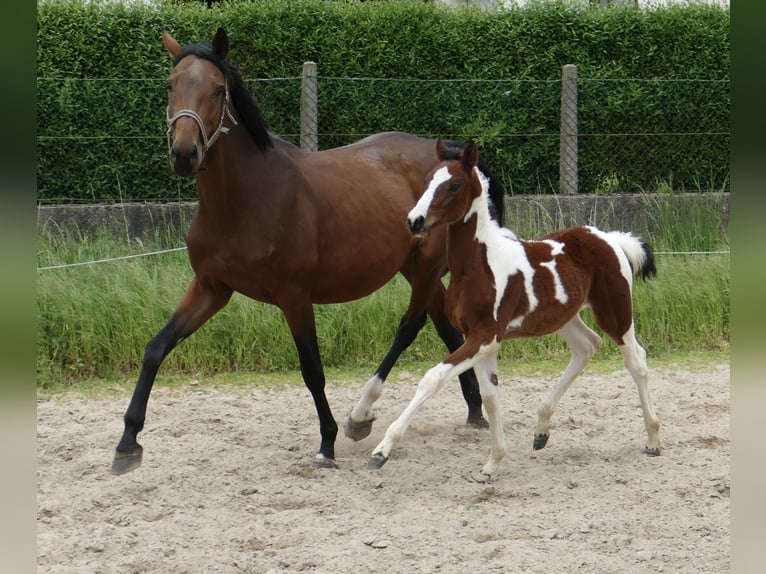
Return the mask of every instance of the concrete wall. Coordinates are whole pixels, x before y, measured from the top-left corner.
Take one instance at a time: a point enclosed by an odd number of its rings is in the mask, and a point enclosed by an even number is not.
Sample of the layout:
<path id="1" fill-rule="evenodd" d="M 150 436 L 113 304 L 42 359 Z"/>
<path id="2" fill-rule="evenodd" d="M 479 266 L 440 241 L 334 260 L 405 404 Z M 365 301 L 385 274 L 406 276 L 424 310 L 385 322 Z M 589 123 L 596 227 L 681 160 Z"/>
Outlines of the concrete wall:
<path id="1" fill-rule="evenodd" d="M 719 212 L 722 227 L 728 228 L 729 212 L 729 193 L 708 193 L 675 195 L 663 194 L 610 195 L 529 195 L 506 197 L 506 226 L 519 231 L 530 228 L 551 230 L 574 225 L 595 225 L 604 229 L 624 230 L 646 235 L 654 232 L 655 223 L 647 206 L 665 206 L 677 213 L 684 213 L 692 203 L 702 203 Z M 87 237 L 103 230 L 131 238 L 150 238 L 158 231 L 163 232 L 169 229 L 186 229 L 193 218 L 197 202 L 133 204 L 39 206 L 38 211 L 38 229 L 40 233 L 58 235 L 62 232 L 71 232 Z"/>

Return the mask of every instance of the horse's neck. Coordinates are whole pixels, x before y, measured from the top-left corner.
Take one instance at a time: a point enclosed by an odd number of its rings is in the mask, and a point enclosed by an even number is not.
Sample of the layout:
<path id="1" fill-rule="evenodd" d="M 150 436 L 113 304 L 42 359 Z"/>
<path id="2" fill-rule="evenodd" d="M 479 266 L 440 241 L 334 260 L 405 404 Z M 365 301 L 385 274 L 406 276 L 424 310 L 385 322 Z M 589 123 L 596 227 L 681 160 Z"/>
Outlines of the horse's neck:
<path id="1" fill-rule="evenodd" d="M 472 258 L 478 254 L 487 252 L 510 239 L 519 242 L 518 238 L 511 230 L 500 227 L 496 220 L 492 219 L 490 212 L 488 195 L 485 189 L 473 202 L 465 216 L 460 220 L 450 225 L 448 249 L 449 266 L 452 271 L 461 269 L 466 266 L 473 265 Z"/>
<path id="2" fill-rule="evenodd" d="M 268 152 L 258 151 L 243 128 L 235 125 L 227 134 L 223 134 L 212 148 L 207 152 L 206 169 L 198 174 L 197 183 L 199 202 L 198 211 L 211 220 L 220 219 L 232 223 L 248 203 L 257 200 L 258 191 L 264 186 L 258 184 L 266 171 L 266 166 L 269 161 Z M 240 181 L 244 164 L 252 175 L 247 182 Z M 249 146 L 253 149 L 245 156 L 242 151 Z"/>

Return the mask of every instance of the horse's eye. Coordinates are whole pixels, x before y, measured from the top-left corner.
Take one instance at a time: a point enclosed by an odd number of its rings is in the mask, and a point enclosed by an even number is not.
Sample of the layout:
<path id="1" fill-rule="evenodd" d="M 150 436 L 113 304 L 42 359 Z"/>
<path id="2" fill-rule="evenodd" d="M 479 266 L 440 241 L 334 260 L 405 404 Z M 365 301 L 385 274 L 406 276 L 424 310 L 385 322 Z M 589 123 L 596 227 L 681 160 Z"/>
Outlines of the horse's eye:
<path id="1" fill-rule="evenodd" d="M 173 90 L 173 85 L 169 80 L 166 84 L 166 88 L 168 92 L 172 92 Z"/>
<path id="2" fill-rule="evenodd" d="M 452 182 L 448 187 L 448 191 L 452 193 L 455 193 L 459 191 L 462 187 L 462 183 L 458 182 Z"/>
<path id="3" fill-rule="evenodd" d="M 225 93 L 225 86 L 221 85 L 220 85 L 215 88 L 213 95 L 215 97 L 219 97 L 224 95 Z"/>

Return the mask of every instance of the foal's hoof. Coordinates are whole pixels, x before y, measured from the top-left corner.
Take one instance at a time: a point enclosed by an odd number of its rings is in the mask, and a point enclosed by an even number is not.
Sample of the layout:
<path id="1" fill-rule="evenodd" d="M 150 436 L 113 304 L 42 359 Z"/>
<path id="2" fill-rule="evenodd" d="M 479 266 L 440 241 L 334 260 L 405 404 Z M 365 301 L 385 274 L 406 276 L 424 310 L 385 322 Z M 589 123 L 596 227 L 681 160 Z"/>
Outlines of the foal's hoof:
<path id="1" fill-rule="evenodd" d="M 380 453 L 373 453 L 368 461 L 367 468 L 369 470 L 375 470 L 379 469 L 387 462 L 388 458 L 384 456 Z"/>
<path id="2" fill-rule="evenodd" d="M 646 455 L 654 457 L 659 456 L 660 456 L 661 452 L 659 447 L 651 448 L 647 446 L 644 451 Z"/>
<path id="3" fill-rule="evenodd" d="M 489 424 L 480 411 L 477 415 L 469 412 L 466 422 L 466 425 L 473 428 L 481 429 L 485 429 L 489 428 Z"/>
<path id="4" fill-rule="evenodd" d="M 320 469 L 338 469 L 339 467 L 334 459 L 328 458 L 321 454 L 317 454 L 314 459 L 313 464 L 314 467 Z"/>
<path id="5" fill-rule="evenodd" d="M 123 475 L 141 466 L 142 460 L 142 453 L 143 449 L 139 446 L 138 448 L 133 450 L 124 452 L 116 451 L 111 467 L 110 472 L 114 475 Z"/>
<path id="6" fill-rule="evenodd" d="M 359 421 L 353 421 L 349 415 L 346 421 L 344 427 L 345 436 L 355 441 L 361 440 L 367 437 L 371 432 L 373 422 L 375 418 Z"/>
<path id="7" fill-rule="evenodd" d="M 533 450 L 539 450 L 545 447 L 549 438 L 549 435 L 535 435 L 533 443 Z"/>

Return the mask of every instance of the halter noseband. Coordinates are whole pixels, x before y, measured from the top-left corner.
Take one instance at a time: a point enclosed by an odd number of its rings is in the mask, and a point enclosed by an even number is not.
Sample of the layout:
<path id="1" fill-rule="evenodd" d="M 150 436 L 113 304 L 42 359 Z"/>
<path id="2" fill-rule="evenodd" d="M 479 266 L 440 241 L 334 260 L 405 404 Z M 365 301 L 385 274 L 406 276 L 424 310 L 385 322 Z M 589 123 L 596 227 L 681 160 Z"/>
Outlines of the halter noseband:
<path id="1" fill-rule="evenodd" d="M 169 105 L 166 111 L 167 123 L 168 128 L 167 132 L 168 148 L 171 149 L 172 145 L 171 135 L 174 124 L 180 117 L 191 117 L 198 125 L 203 142 L 202 152 L 203 156 L 215 142 L 221 134 L 225 134 L 229 131 L 228 127 L 224 126 L 224 122 L 227 117 L 235 127 L 238 123 L 233 116 L 229 107 L 230 96 L 227 82 L 225 85 L 225 97 L 220 116 L 218 125 L 216 129 L 210 137 L 208 137 L 202 118 L 194 111 L 190 109 L 183 109 L 179 111 L 171 117 L 169 114 Z"/>

